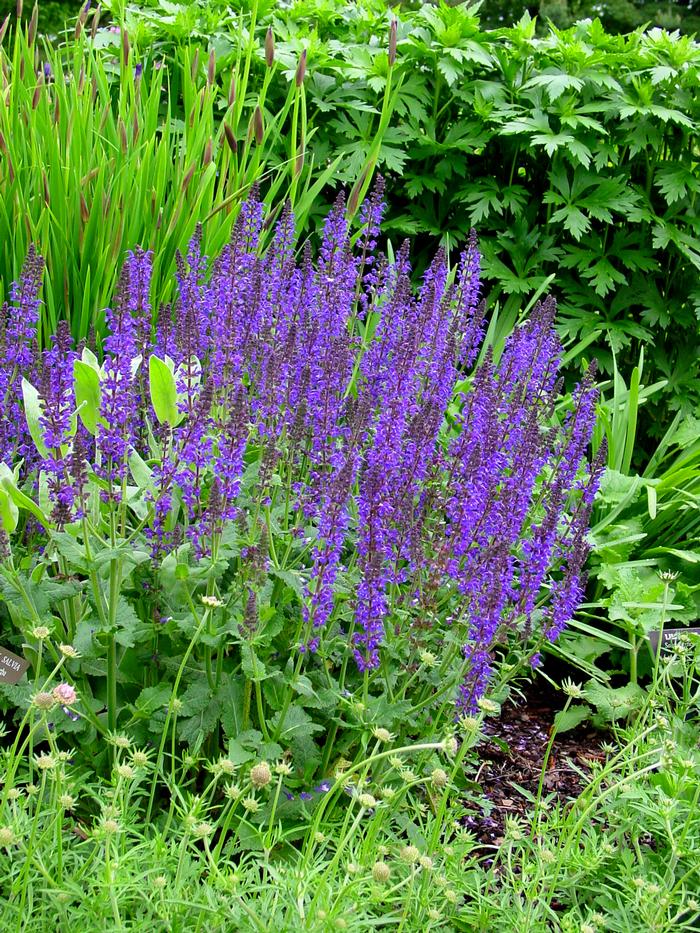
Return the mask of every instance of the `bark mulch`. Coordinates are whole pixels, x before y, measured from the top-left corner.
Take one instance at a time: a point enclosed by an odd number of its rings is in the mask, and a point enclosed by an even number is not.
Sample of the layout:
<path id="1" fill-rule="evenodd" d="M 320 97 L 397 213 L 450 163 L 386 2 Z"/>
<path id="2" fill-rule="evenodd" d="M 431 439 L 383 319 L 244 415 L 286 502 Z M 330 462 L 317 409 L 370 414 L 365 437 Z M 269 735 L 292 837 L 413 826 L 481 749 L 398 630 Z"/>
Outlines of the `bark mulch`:
<path id="1" fill-rule="evenodd" d="M 527 692 L 525 698 L 505 705 L 499 718 L 488 719 L 484 731 L 495 740 L 479 745 L 480 765 L 474 779 L 481 788 L 485 801 L 479 802 L 479 793 L 466 805 L 475 811 L 465 819 L 465 826 L 473 832 L 481 844 L 489 847 L 499 845 L 503 840 L 506 817 L 522 818 L 527 824 L 527 813 L 533 806 L 519 791 L 517 785 L 536 795 L 545 753 L 555 715 L 561 705 L 561 694 L 555 695 L 546 682 L 541 681 Z M 584 780 L 571 764 L 589 773 L 591 759 L 602 760 L 604 756 L 601 747 L 607 736 L 584 724 L 574 730 L 558 735 L 555 740 L 545 776 L 543 793 L 555 793 L 563 802 L 577 797 L 583 788 Z"/>

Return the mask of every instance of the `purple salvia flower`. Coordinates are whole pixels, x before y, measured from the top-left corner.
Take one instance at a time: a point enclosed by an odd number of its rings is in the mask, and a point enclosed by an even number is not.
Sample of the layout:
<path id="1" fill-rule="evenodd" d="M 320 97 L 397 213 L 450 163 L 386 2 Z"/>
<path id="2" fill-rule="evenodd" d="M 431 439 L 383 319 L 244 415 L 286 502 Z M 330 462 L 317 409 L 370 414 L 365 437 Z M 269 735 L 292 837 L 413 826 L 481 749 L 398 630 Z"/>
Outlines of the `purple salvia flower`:
<path id="1" fill-rule="evenodd" d="M 10 286 L 9 299 L 0 310 L 0 400 L 4 417 L 0 421 L 0 461 L 10 464 L 16 459 L 25 459 L 25 472 L 29 471 L 36 454 L 28 432 L 21 404 L 21 377 L 30 377 L 36 357 L 35 334 L 41 301 L 39 297 L 44 268 L 44 262 L 32 245 L 28 252 L 19 280 Z"/>
<path id="2" fill-rule="evenodd" d="M 43 353 L 40 363 L 38 388 L 42 409 L 39 420 L 48 454 L 40 463 L 40 469 L 46 473 L 52 505 L 52 519 L 59 528 L 70 521 L 76 492 L 71 480 L 70 461 L 67 448 L 71 440 L 75 403 L 73 391 L 73 361 L 78 357 L 73 349 L 68 323 L 62 320 L 58 325 L 52 348 Z"/>

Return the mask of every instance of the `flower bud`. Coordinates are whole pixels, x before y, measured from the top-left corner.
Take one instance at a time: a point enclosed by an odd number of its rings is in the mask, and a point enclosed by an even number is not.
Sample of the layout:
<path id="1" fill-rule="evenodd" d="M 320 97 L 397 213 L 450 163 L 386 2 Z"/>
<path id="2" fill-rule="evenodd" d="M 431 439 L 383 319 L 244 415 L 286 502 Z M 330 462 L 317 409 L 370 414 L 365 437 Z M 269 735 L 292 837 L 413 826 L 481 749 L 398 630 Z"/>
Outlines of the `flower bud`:
<path id="1" fill-rule="evenodd" d="M 295 76 L 295 84 L 297 88 L 301 87 L 303 83 L 306 71 L 307 55 L 307 51 L 305 48 L 301 53 Z"/>
<path id="2" fill-rule="evenodd" d="M 207 71 L 207 84 L 209 87 L 213 86 L 215 80 L 216 68 L 215 52 L 213 48 L 212 48 L 209 55 Z"/>
<path id="3" fill-rule="evenodd" d="M 99 26 L 101 11 L 101 4 L 98 4 L 93 15 L 90 34 L 93 41 L 94 41 Z"/>
<path id="4" fill-rule="evenodd" d="M 259 105 L 257 105 L 254 114 L 253 121 L 253 125 L 256 142 L 259 146 L 262 144 L 264 136 L 264 128 L 262 111 Z"/>
<path id="5" fill-rule="evenodd" d="M 29 47 L 33 45 L 36 38 L 38 23 L 38 4 L 35 2 L 28 28 L 28 37 L 27 39 Z"/>
<path id="6" fill-rule="evenodd" d="M 372 872 L 373 880 L 378 883 L 385 883 L 389 880 L 391 873 L 389 866 L 384 861 L 378 861 L 373 865 Z"/>
<path id="7" fill-rule="evenodd" d="M 273 31 L 271 26 L 269 26 L 266 34 L 265 43 L 265 59 L 267 68 L 271 68 L 273 64 L 275 51 Z"/>
<path id="8" fill-rule="evenodd" d="M 396 60 L 397 38 L 397 20 L 392 18 L 390 29 L 388 56 L 388 61 L 389 67 L 393 67 Z"/>

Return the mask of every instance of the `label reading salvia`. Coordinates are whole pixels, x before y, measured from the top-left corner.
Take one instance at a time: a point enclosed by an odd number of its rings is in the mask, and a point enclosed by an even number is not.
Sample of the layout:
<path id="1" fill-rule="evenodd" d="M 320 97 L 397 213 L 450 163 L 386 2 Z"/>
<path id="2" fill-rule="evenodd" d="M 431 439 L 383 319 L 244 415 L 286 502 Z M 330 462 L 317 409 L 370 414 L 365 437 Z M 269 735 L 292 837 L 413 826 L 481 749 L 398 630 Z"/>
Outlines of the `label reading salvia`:
<path id="1" fill-rule="evenodd" d="M 661 648 L 667 650 L 673 647 L 673 644 L 685 636 L 690 635 L 700 635 L 700 628 L 680 628 L 664 629 L 661 641 Z M 648 636 L 654 655 L 659 651 L 659 631 L 651 631 Z"/>
<path id="2" fill-rule="evenodd" d="M 0 683 L 12 684 L 16 684 L 20 679 L 29 666 L 29 662 L 23 658 L 0 646 Z"/>

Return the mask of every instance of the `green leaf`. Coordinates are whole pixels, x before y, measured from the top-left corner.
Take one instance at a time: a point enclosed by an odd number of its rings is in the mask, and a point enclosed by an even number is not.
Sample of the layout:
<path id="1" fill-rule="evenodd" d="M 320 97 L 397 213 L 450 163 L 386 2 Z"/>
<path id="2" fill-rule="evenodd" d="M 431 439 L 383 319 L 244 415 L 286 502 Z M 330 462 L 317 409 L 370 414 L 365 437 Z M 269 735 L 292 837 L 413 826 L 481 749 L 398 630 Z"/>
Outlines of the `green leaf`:
<path id="1" fill-rule="evenodd" d="M 50 523 L 45 514 L 34 501 L 23 493 L 16 485 L 14 475 L 6 464 L 0 462 L 0 485 L 10 497 L 16 506 L 30 512 L 45 528 L 49 527 Z"/>
<path id="2" fill-rule="evenodd" d="M 7 534 L 12 534 L 17 526 L 19 514 L 19 510 L 17 506 L 6 489 L 0 486 L 0 524 Z"/>
<path id="3" fill-rule="evenodd" d="M 151 401 L 157 418 L 162 423 L 167 423 L 172 427 L 176 426 L 182 418 L 177 408 L 177 390 L 175 378 L 173 373 L 167 364 L 154 355 L 149 358 L 149 384 Z"/>
<path id="4" fill-rule="evenodd" d="M 100 378 L 95 368 L 82 360 L 75 360 L 73 365 L 75 401 L 78 407 L 78 414 L 85 428 L 94 436 L 97 431 L 97 425 L 106 423 L 100 415 L 101 397 Z"/>
<path id="5" fill-rule="evenodd" d="M 129 457 L 129 468 L 133 478 L 140 490 L 154 491 L 154 486 L 152 476 L 152 470 L 138 453 L 136 450 L 131 450 Z"/>
<path id="6" fill-rule="evenodd" d="M 242 681 L 229 675 L 220 686 L 216 695 L 221 705 L 221 721 L 223 729 L 227 737 L 231 738 L 241 734 L 243 726 L 244 687 Z"/>
<path id="7" fill-rule="evenodd" d="M 566 732 L 575 728 L 590 717 L 590 707 L 583 705 L 578 706 L 572 706 L 565 710 L 560 710 L 555 716 L 553 726 L 555 734 Z"/>
<path id="8" fill-rule="evenodd" d="M 48 457 L 48 451 L 44 443 L 43 432 L 40 421 L 43 409 L 39 394 L 35 387 L 23 377 L 21 382 L 25 416 L 27 424 L 30 434 L 39 453 L 42 458 Z"/>
<path id="9" fill-rule="evenodd" d="M 684 198 L 690 192 L 697 192 L 700 188 L 700 181 L 692 171 L 684 166 L 677 163 L 666 163 L 659 166 L 656 171 L 654 181 L 655 186 L 659 189 L 669 205 Z"/>
<path id="10" fill-rule="evenodd" d="M 646 693 L 639 685 L 631 683 L 619 688 L 608 687 L 596 682 L 590 682 L 585 689 L 586 698 L 593 704 L 601 715 L 606 719 L 613 722 L 626 717 L 640 709 L 646 698 Z"/>
<path id="11" fill-rule="evenodd" d="M 264 681 L 269 675 L 266 670 L 265 665 L 260 661 L 251 645 L 245 643 L 241 645 L 241 661 L 243 671 L 248 679 L 254 682 Z"/>
<path id="12" fill-rule="evenodd" d="M 137 615 L 133 607 L 124 596 L 120 596 L 115 617 L 115 624 L 116 626 L 115 637 L 116 642 L 126 648 L 131 648 L 138 642 L 139 630 L 145 627 Z"/>

